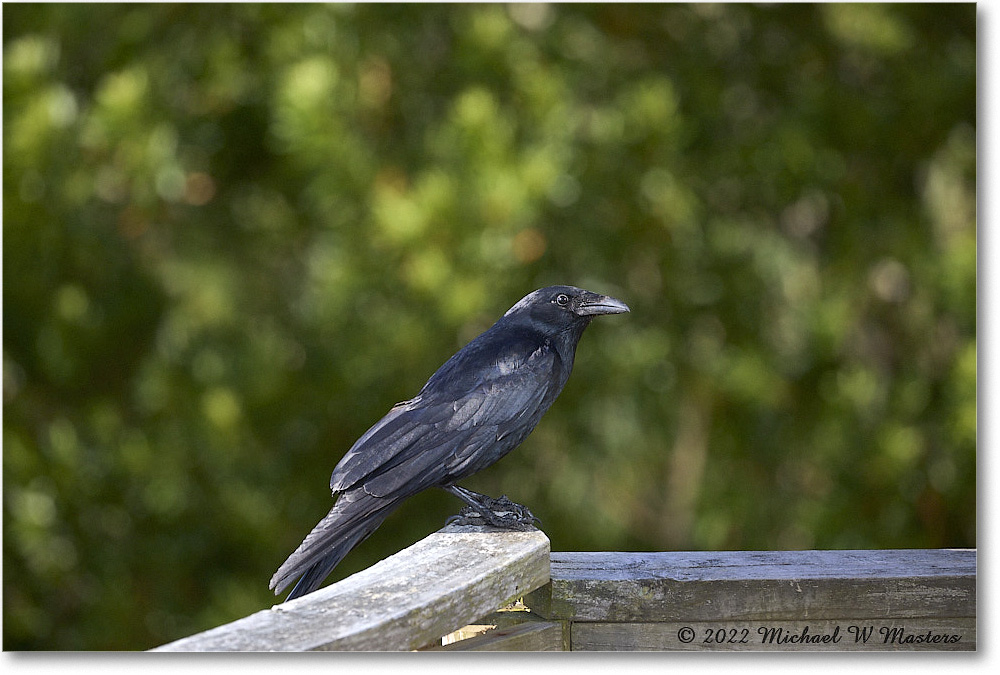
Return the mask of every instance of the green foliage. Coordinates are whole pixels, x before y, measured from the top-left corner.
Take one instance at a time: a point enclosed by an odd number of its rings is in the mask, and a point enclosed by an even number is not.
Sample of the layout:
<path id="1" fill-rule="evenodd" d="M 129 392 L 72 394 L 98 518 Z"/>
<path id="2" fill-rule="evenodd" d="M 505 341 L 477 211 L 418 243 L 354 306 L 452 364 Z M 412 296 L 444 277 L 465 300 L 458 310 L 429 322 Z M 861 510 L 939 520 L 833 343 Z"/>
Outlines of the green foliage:
<path id="1" fill-rule="evenodd" d="M 531 505 L 557 550 L 766 549 L 975 546 L 976 380 L 975 5 L 458 5 L 14 5 L 4 6 L 3 308 L 4 644 L 5 649 L 133 649 L 150 647 L 269 606 L 269 575 L 330 506 L 327 478 L 344 450 L 396 401 L 412 396 L 437 366 L 529 290 L 551 283 L 571 283 L 623 297 L 634 312 L 589 328 L 565 393 L 522 448 L 467 486 Z M 337 569 L 342 577 L 436 530 L 461 505 L 441 492 L 417 496 Z"/>

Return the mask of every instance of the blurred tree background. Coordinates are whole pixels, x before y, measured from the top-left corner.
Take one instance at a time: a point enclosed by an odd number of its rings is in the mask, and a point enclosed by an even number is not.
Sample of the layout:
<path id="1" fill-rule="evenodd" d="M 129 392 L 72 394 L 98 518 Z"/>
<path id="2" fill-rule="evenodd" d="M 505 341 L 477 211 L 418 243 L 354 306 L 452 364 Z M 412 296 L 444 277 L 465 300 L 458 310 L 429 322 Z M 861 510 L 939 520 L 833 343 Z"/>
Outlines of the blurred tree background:
<path id="1" fill-rule="evenodd" d="M 549 283 L 569 283 L 622 297 L 634 312 L 593 325 L 581 341 L 575 372 L 562 396 L 523 447 L 466 486 L 531 505 L 557 551 L 939 547 L 976 546 L 976 14 L 974 5 L 412 5 L 9 5 L 3 7 L 3 600 L 5 649 L 144 649 L 272 605 L 267 579 L 330 505 L 328 475 L 350 444 L 397 401 L 411 397 L 442 362 L 527 292 Z M 436 490 L 414 498 L 336 570 L 341 578 L 428 535 L 462 504 Z"/>

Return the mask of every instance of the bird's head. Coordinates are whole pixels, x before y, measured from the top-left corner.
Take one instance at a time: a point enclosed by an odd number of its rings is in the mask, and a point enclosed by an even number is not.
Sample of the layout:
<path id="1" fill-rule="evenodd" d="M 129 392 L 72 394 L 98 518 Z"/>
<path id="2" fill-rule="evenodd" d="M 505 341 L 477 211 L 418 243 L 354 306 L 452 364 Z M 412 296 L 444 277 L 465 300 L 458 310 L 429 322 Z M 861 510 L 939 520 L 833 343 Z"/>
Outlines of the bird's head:
<path id="1" fill-rule="evenodd" d="M 523 318 L 535 324 L 541 324 L 556 332 L 575 326 L 585 327 L 597 315 L 626 313 L 630 311 L 625 303 L 615 298 L 571 286 L 551 286 L 534 291 L 523 298 L 506 312 L 504 317 Z"/>

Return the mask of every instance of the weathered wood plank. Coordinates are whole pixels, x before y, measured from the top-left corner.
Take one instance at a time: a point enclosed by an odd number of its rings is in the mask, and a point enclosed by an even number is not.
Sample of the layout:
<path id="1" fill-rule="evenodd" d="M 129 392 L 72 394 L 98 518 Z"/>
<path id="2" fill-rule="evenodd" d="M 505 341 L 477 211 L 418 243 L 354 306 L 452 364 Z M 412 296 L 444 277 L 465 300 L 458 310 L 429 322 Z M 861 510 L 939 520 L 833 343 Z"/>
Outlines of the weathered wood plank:
<path id="1" fill-rule="evenodd" d="M 478 526 L 449 526 L 365 570 L 318 591 L 202 633 L 161 646 L 156 651 L 202 651 L 407 650 L 419 648 L 545 584 L 549 577 L 549 540 L 541 531 L 516 532 Z"/>
<path id="2" fill-rule="evenodd" d="M 440 644 L 445 645 L 462 640 L 471 638 L 496 628 L 507 628 L 530 621 L 544 621 L 541 617 L 530 612 L 523 604 L 522 599 L 518 598 L 516 602 L 481 617 L 469 625 L 464 626 L 442 637 Z"/>
<path id="3" fill-rule="evenodd" d="M 535 612 L 551 620 L 610 622 L 669 622 L 789 620 L 976 617 L 976 550 L 888 550 L 884 551 L 835 551 L 624 553 L 552 553 L 551 584 L 525 598 L 525 604 Z"/>
<path id="4" fill-rule="evenodd" d="M 745 622 L 651 623 L 607 623 L 573 622 L 571 632 L 571 644 L 574 651 L 889 651 L 972 651 L 976 649 L 976 620 L 971 618 L 928 619 L 920 618 L 908 620 L 887 620 L 880 622 L 866 622 L 853 619 L 842 620 Z"/>
<path id="5" fill-rule="evenodd" d="M 560 622 L 547 622 L 529 621 L 514 626 L 492 629 L 480 635 L 442 646 L 430 648 L 426 651 L 567 651 L 564 635 L 564 624 Z"/>
<path id="6" fill-rule="evenodd" d="M 497 629 L 505 629 L 517 627 L 530 622 L 540 623 L 546 620 L 529 611 L 523 604 L 522 599 L 518 598 L 516 602 L 484 616 L 478 619 L 473 623 L 443 636 L 440 641 L 419 649 L 422 651 L 436 651 L 455 643 L 476 637 Z M 565 633 L 565 645 L 568 650 L 568 629 Z"/>

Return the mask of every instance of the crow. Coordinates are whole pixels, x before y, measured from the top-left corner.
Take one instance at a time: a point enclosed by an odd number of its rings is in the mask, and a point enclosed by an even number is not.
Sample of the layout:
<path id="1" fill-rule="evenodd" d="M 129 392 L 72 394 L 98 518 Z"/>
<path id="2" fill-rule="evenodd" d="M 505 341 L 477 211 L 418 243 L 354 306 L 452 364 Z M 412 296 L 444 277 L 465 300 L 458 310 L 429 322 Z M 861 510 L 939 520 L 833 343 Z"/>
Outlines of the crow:
<path id="1" fill-rule="evenodd" d="M 499 527 L 522 528 L 536 520 L 528 509 L 505 498 L 496 499 L 459 487 L 456 482 L 497 462 L 527 437 L 562 390 L 571 372 L 578 342 L 594 316 L 630 312 L 626 304 L 614 298 L 570 286 L 552 286 L 533 291 L 514 305 L 492 326 L 452 356 L 430 378 L 414 398 L 399 403 L 356 441 L 332 472 L 330 487 L 336 500 L 332 508 L 274 574 L 268 586 L 277 594 L 299 577 L 286 601 L 314 591 L 352 548 L 371 534 L 407 498 L 430 487 L 442 488 L 468 504 L 462 515 Z"/>

